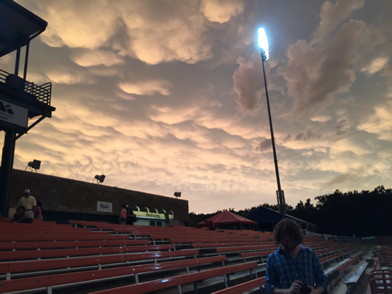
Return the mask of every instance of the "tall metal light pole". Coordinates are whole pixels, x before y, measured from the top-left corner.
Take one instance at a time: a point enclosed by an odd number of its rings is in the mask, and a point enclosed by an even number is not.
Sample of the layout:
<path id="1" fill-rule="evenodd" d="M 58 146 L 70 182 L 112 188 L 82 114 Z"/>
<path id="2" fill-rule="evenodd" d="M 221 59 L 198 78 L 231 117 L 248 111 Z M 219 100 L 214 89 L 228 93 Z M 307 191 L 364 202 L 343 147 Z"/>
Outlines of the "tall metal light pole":
<path id="1" fill-rule="evenodd" d="M 258 28 L 258 45 L 261 51 L 262 66 L 266 97 L 268 112 L 270 129 L 272 146 L 274 159 L 275 170 L 278 190 L 276 191 L 279 210 L 282 216 L 284 216 L 286 211 L 286 205 L 285 201 L 284 192 L 281 188 L 279 173 L 278 163 L 275 145 L 275 142 L 273 129 L 271 113 L 269 99 L 267 84 L 265 68 L 265 63 L 269 58 L 269 51 L 268 40 L 264 28 Z"/>

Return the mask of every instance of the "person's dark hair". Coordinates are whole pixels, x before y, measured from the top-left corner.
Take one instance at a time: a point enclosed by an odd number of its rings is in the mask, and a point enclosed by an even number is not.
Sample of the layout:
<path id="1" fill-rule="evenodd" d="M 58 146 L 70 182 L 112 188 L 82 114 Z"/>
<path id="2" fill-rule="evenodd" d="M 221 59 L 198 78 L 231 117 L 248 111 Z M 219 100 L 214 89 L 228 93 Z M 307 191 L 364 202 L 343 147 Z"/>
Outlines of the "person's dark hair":
<path id="1" fill-rule="evenodd" d="M 292 239 L 297 245 L 302 243 L 303 239 L 303 235 L 300 228 L 298 224 L 291 220 L 286 218 L 277 223 L 274 230 L 274 239 L 277 244 L 281 243 L 281 241 L 282 235 L 286 235 Z"/>

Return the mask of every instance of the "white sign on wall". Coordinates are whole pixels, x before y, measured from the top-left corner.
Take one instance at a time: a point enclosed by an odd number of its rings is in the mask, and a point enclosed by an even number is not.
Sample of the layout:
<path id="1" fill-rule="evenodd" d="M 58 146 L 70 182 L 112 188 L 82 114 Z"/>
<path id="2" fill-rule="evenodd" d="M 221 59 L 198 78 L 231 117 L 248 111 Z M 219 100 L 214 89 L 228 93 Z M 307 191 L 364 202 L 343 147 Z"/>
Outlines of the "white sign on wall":
<path id="1" fill-rule="evenodd" d="M 27 109 L 0 99 L 0 120 L 5 122 L 19 126 L 25 128 L 27 128 L 28 111 Z"/>
<path id="2" fill-rule="evenodd" d="M 112 213 L 112 203 L 108 202 L 97 201 L 97 211 L 100 212 L 107 212 Z"/>

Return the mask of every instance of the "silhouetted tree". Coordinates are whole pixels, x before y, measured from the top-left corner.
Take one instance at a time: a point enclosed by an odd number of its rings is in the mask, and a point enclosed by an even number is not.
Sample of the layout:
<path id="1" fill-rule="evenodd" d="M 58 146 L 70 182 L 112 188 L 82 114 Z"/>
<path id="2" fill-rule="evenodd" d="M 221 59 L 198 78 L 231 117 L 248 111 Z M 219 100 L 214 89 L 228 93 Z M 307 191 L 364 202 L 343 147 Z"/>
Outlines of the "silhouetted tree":
<path id="1" fill-rule="evenodd" d="M 354 236 L 392 235 L 392 189 L 387 189 L 383 186 L 378 186 L 372 191 L 365 190 L 361 192 L 355 191 L 344 193 L 338 190 L 331 194 L 319 196 L 315 197 L 316 205 L 314 206 L 308 198 L 305 202 L 300 201 L 295 208 L 287 205 L 287 213 L 293 216 L 315 224 L 317 225 L 319 232 L 338 235 Z M 189 218 L 189 225 L 194 226 L 199 222 L 220 212 L 222 210 L 209 214 L 200 214 L 190 213 Z M 258 206 L 236 212 L 232 207 L 229 210 L 242 216 L 244 216 L 261 206 Z M 262 206 L 278 211 L 278 205 L 263 204 Z"/>
<path id="2" fill-rule="evenodd" d="M 381 235 L 390 235 L 392 232 L 392 218 L 390 217 L 392 210 L 392 189 L 386 189 L 382 186 L 378 186 L 372 192 L 366 191 L 359 192 L 355 191 L 351 192 L 343 193 L 337 190 L 332 194 L 315 197 L 317 204 L 316 208 L 317 212 L 314 217 L 313 222 L 317 224 L 320 232 L 342 235 L 354 235 L 358 236 Z"/>

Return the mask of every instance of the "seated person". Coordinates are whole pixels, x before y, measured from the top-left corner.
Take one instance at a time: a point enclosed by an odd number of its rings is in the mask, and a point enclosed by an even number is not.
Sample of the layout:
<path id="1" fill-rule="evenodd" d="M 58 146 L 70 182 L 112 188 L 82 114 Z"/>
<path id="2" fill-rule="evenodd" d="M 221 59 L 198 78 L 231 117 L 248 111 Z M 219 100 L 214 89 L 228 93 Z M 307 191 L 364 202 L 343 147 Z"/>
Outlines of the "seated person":
<path id="1" fill-rule="evenodd" d="M 28 218 L 26 218 L 25 213 L 25 207 L 23 206 L 18 206 L 12 220 L 12 222 L 17 223 L 31 223 L 32 220 Z"/>
<path id="2" fill-rule="evenodd" d="M 127 213 L 128 207 L 126 204 L 122 204 L 121 206 L 122 208 L 120 212 L 119 219 L 119 223 L 121 224 L 125 224 L 126 222 Z"/>
<path id="3" fill-rule="evenodd" d="M 34 218 L 37 220 L 43 221 L 42 204 L 40 201 L 37 201 L 37 204 L 34 209 Z"/>
<path id="4" fill-rule="evenodd" d="M 126 224 L 131 225 L 133 225 L 136 220 L 136 216 L 130 208 L 129 208 L 127 213 L 126 220 Z"/>

